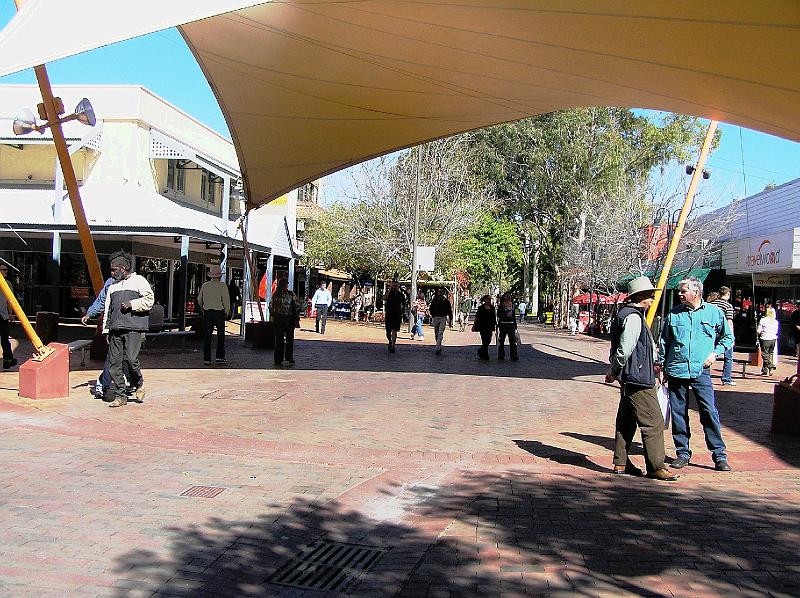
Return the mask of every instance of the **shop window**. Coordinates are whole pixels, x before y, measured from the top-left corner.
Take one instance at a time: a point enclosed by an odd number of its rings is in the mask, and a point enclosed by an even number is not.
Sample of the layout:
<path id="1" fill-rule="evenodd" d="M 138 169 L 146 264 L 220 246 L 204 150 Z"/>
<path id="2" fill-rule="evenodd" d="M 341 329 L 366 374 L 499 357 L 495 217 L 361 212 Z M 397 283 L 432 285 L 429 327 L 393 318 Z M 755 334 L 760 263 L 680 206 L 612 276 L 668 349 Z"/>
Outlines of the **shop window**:
<path id="1" fill-rule="evenodd" d="M 175 159 L 169 159 L 167 166 L 167 177 L 166 186 L 167 190 L 176 191 L 180 193 L 185 193 L 185 171 L 183 162 Z"/>

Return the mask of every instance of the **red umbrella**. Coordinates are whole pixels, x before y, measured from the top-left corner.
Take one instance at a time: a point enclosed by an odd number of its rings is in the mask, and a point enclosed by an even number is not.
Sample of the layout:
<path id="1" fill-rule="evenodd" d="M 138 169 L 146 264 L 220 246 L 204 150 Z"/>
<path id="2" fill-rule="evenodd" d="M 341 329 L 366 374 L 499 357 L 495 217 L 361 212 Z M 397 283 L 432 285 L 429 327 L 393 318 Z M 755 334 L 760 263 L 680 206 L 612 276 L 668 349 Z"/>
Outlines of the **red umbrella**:
<path id="1" fill-rule="evenodd" d="M 624 293 L 617 293 L 613 295 L 606 295 L 595 292 L 591 296 L 592 300 L 591 303 L 602 305 L 620 303 L 628 296 Z M 588 305 L 590 301 L 590 293 L 584 293 L 574 296 L 571 303 L 575 304 Z"/>

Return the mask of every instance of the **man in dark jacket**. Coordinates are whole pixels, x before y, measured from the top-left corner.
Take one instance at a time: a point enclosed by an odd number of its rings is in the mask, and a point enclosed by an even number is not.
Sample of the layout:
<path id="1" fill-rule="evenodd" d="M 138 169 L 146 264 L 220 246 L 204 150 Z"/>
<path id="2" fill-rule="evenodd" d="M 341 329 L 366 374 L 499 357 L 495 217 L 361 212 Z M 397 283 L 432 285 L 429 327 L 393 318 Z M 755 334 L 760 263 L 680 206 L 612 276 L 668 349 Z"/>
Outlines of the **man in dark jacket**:
<path id="1" fill-rule="evenodd" d="M 144 384 L 139 365 L 138 356 L 145 334 L 149 328 L 149 311 L 154 303 L 154 294 L 147 280 L 143 277 L 131 271 L 132 263 L 130 256 L 122 251 L 111 255 L 111 275 L 116 281 L 108 288 L 104 311 L 103 332 L 108 335 L 109 349 L 109 367 L 115 399 L 110 403 L 110 407 L 121 407 L 127 403 L 127 398 L 123 362 L 127 361 L 132 380 L 129 380 L 136 400 L 141 403 L 144 398 Z"/>
<path id="2" fill-rule="evenodd" d="M 664 420 L 655 390 L 656 379 L 654 362 L 655 342 L 645 320 L 644 314 L 654 300 L 655 290 L 647 277 L 642 276 L 630 281 L 627 305 L 620 310 L 612 329 L 611 366 L 605 378 L 607 384 L 617 380 L 621 383 L 621 396 L 616 421 L 614 461 L 614 473 L 641 476 L 643 472 L 627 458 L 638 425 L 641 431 L 647 473 L 647 477 L 663 481 L 674 481 L 678 477 L 665 469 Z"/>
<path id="3" fill-rule="evenodd" d="M 435 296 L 428 307 L 435 333 L 436 343 L 435 355 L 441 355 L 442 351 L 442 345 L 445 326 L 447 323 L 452 329 L 453 317 L 453 312 L 451 302 L 445 294 L 445 289 L 439 286 L 435 292 Z"/>

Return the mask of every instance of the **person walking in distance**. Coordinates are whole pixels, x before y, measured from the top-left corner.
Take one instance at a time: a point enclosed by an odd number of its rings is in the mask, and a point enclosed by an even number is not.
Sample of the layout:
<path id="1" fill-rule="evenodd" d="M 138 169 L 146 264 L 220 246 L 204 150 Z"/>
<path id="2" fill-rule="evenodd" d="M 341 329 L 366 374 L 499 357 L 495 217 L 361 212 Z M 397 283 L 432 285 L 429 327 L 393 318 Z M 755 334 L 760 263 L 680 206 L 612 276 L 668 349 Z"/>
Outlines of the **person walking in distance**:
<path id="1" fill-rule="evenodd" d="M 477 308 L 472 328 L 472 332 L 479 332 L 481 337 L 481 346 L 478 351 L 478 355 L 481 360 L 490 360 L 488 348 L 491 343 L 493 334 L 497 326 L 497 319 L 495 309 L 490 295 L 486 294 L 481 299 L 481 303 Z"/>
<path id="2" fill-rule="evenodd" d="M 230 280 L 228 284 L 229 299 L 231 308 L 228 316 L 230 320 L 235 320 L 237 316 L 238 307 L 241 301 L 241 292 L 237 284 L 234 280 Z"/>
<path id="3" fill-rule="evenodd" d="M 398 286 L 397 280 L 393 280 L 383 297 L 384 305 L 384 319 L 387 341 L 388 339 L 388 350 L 391 354 L 396 352 L 396 338 L 402 324 L 403 313 L 406 309 L 405 295 L 400 290 Z"/>
<path id="4" fill-rule="evenodd" d="M 319 286 L 312 299 L 312 304 L 314 305 L 316 312 L 315 329 L 317 333 L 325 334 L 328 311 L 333 301 L 331 293 L 327 289 L 324 281 L 320 281 Z"/>
<path id="5" fill-rule="evenodd" d="M 465 294 L 461 301 L 459 305 L 458 315 L 459 331 L 464 332 L 467 324 L 469 315 L 472 308 L 472 299 L 469 295 Z"/>
<path id="6" fill-rule="evenodd" d="M 501 296 L 499 305 L 497 309 L 497 336 L 498 360 L 505 360 L 505 340 L 507 336 L 510 352 L 510 357 L 511 361 L 518 361 L 518 349 L 516 341 L 516 337 L 517 325 L 513 303 L 513 298 L 510 292 L 506 292 Z"/>
<path id="7" fill-rule="evenodd" d="M 435 295 L 429 306 L 429 313 L 430 313 L 435 334 L 436 344 L 435 355 L 441 355 L 443 338 L 446 324 L 452 327 L 453 319 L 453 312 L 451 302 L 445 294 L 445 288 L 439 287 L 435 290 Z"/>
<path id="8" fill-rule="evenodd" d="M 569 309 L 568 319 L 569 325 L 570 335 L 575 336 L 577 332 L 578 328 L 579 316 L 579 308 L 578 304 L 572 303 Z"/>
<path id="9" fill-rule="evenodd" d="M 728 326 L 731 337 L 734 338 L 734 309 L 730 302 L 731 292 L 730 288 L 726 286 L 721 286 L 718 293 L 718 297 L 711 302 L 723 312 L 726 325 Z M 721 381 L 723 386 L 734 386 L 737 384 L 732 380 L 733 358 L 733 340 L 730 347 L 726 349 L 724 354 L 723 371 Z"/>
<path id="10" fill-rule="evenodd" d="M 425 315 L 428 313 L 428 306 L 423 292 L 419 291 L 416 299 L 412 307 L 412 317 L 411 340 L 414 340 L 415 334 L 419 337 L 419 340 L 424 340 L 423 324 Z"/>
<path id="11" fill-rule="evenodd" d="M 667 376 L 672 416 L 672 434 L 677 456 L 669 467 L 680 469 L 689 464 L 692 455 L 689 445 L 690 433 L 688 415 L 688 389 L 692 388 L 696 400 L 707 447 L 711 451 L 717 471 L 730 471 L 725 444 L 722 437 L 720 419 L 715 403 L 715 396 L 709 369 L 716 359 L 733 345 L 733 336 L 720 308 L 702 301 L 702 283 L 694 276 L 678 282 L 680 304 L 672 309 L 664 320 L 659 343 L 659 363 L 663 363 L 663 371 Z"/>
<path id="12" fill-rule="evenodd" d="M 203 314 L 204 350 L 204 365 L 211 365 L 211 346 L 214 329 L 217 329 L 216 363 L 221 364 L 226 363 L 225 341 L 225 325 L 226 315 L 231 311 L 230 292 L 226 284 L 221 281 L 222 273 L 220 265 L 213 264 L 209 267 L 207 276 L 211 278 L 202 285 L 197 298 L 197 303 Z"/>
<path id="13" fill-rule="evenodd" d="M 124 364 L 126 361 L 131 375 L 130 383 L 136 402 L 142 402 L 145 396 L 144 383 L 140 368 L 138 357 L 149 323 L 148 313 L 154 302 L 154 294 L 147 280 L 143 277 L 131 271 L 132 262 L 130 256 L 121 251 L 111 255 L 111 274 L 115 281 L 108 289 L 104 309 L 103 332 L 108 335 L 109 349 L 109 370 L 112 383 L 110 389 L 116 398 L 108 405 L 113 408 L 124 406 L 127 402 Z"/>
<path id="14" fill-rule="evenodd" d="M 771 374 L 776 369 L 774 356 L 778 337 L 779 337 L 779 324 L 776 318 L 776 310 L 772 307 L 766 308 L 766 315 L 759 322 L 757 329 L 757 336 L 759 341 L 762 358 L 762 375 L 766 376 Z"/>
<path id="15" fill-rule="evenodd" d="M 0 293 L 0 344 L 2 348 L 3 369 L 9 369 L 17 365 L 18 361 L 14 358 L 10 340 L 11 309 L 4 294 Z M 0 263 L 0 274 L 6 281 L 10 288 L 10 284 L 8 281 L 8 266 L 4 263 Z"/>
<path id="16" fill-rule="evenodd" d="M 296 295 L 288 289 L 288 278 L 282 277 L 278 282 L 275 293 L 270 301 L 270 316 L 273 322 L 275 338 L 274 359 L 274 364 L 278 367 L 282 366 L 284 359 L 290 364 L 294 364 L 293 346 L 295 329 L 299 324 L 299 319 L 302 307 Z"/>
<path id="17" fill-rule="evenodd" d="M 675 481 L 679 478 L 665 468 L 664 421 L 656 393 L 655 342 L 645 319 L 645 313 L 654 300 L 655 290 L 649 278 L 642 276 L 632 280 L 629 284 L 627 303 L 618 313 L 611 327 L 612 339 L 610 357 L 610 367 L 604 379 L 610 384 L 618 380 L 620 384 L 620 401 L 616 418 L 615 443 L 613 462 L 613 473 L 641 476 L 643 472 L 630 461 L 629 453 L 637 427 L 641 430 L 647 476 L 656 480 Z"/>

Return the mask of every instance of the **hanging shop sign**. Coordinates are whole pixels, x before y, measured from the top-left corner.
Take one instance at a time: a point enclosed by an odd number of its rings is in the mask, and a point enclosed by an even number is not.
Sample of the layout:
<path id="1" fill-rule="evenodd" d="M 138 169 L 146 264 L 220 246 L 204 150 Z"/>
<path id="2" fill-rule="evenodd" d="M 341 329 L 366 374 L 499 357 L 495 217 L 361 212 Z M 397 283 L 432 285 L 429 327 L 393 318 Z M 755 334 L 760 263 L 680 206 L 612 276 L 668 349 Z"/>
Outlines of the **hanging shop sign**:
<path id="1" fill-rule="evenodd" d="M 787 273 L 777 273 L 775 274 L 754 274 L 754 281 L 756 287 L 791 287 L 791 275 Z"/>
<path id="2" fill-rule="evenodd" d="M 794 229 L 783 232 L 741 240 L 738 242 L 739 272 L 762 272 L 772 270 L 792 269 L 794 240 Z"/>

